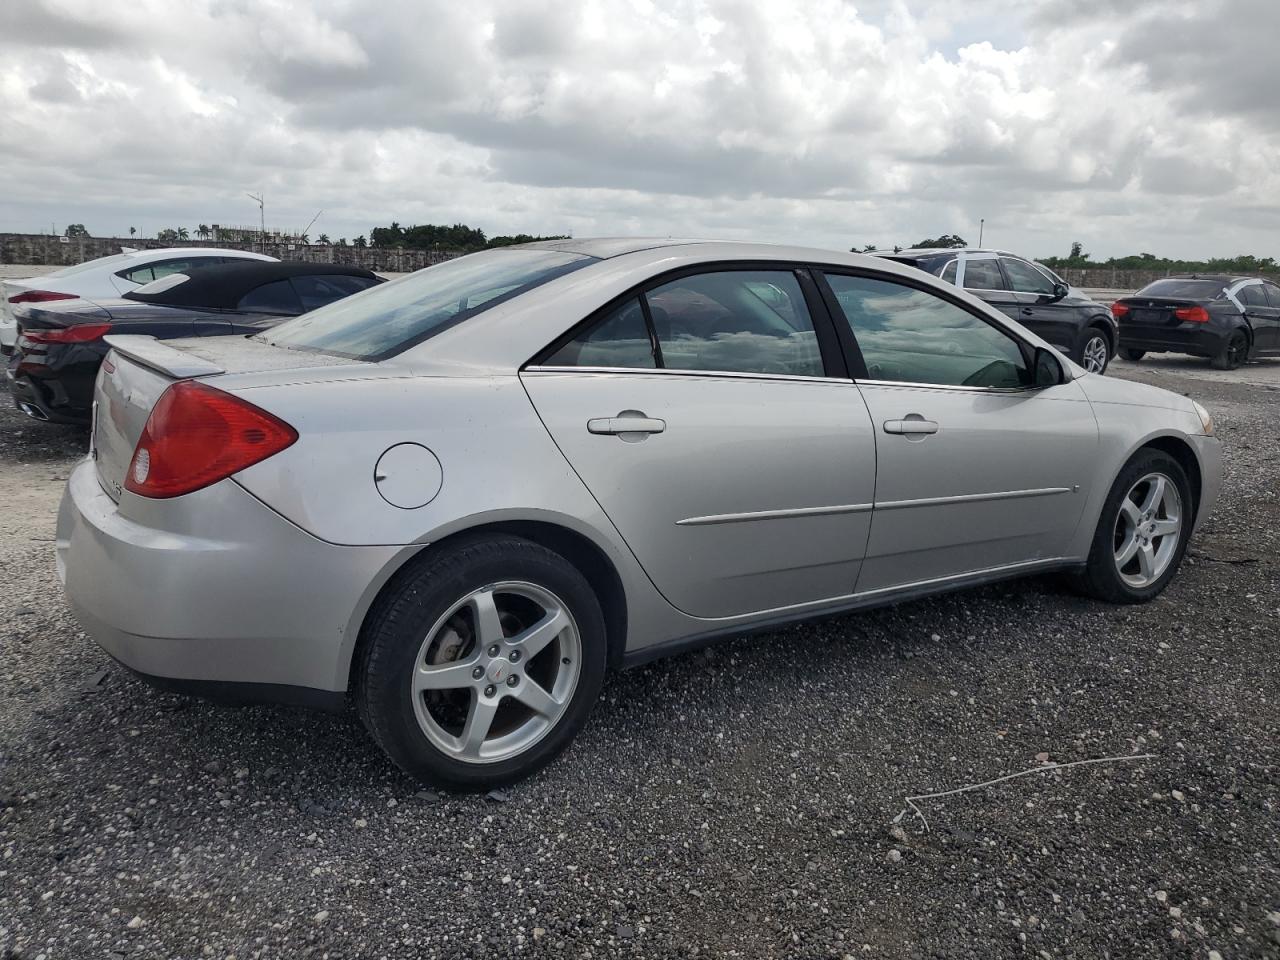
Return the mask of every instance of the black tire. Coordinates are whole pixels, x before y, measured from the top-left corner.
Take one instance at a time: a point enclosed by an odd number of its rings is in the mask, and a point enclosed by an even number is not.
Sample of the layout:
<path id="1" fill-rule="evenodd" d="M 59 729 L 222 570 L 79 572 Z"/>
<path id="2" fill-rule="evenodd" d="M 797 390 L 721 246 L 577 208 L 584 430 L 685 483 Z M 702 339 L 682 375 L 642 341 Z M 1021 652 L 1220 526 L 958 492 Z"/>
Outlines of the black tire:
<path id="1" fill-rule="evenodd" d="M 1127 361 L 1135 363 L 1141 361 L 1146 354 L 1146 350 L 1141 350 L 1126 348 L 1121 351 L 1123 356 Z"/>
<path id="2" fill-rule="evenodd" d="M 1143 603 L 1151 600 L 1164 590 L 1178 570 L 1186 551 L 1195 515 L 1195 505 L 1186 473 L 1180 464 L 1166 453 L 1145 448 L 1136 454 L 1120 472 L 1113 484 L 1102 509 L 1085 569 L 1076 576 L 1076 586 L 1089 596 L 1112 603 L 1123 604 Z M 1135 588 L 1122 578 L 1116 564 L 1116 531 L 1122 500 L 1136 483 L 1149 473 L 1162 474 L 1175 485 L 1181 501 L 1181 527 L 1178 533 L 1179 541 L 1167 568 L 1154 582 L 1142 588 Z"/>
<path id="3" fill-rule="evenodd" d="M 1113 355 L 1111 341 L 1106 331 L 1097 326 L 1087 326 L 1082 330 L 1074 353 L 1073 360 L 1089 371 L 1090 358 L 1100 356 L 1100 365 L 1097 369 L 1090 371 L 1101 374 L 1105 372 Z"/>
<path id="4" fill-rule="evenodd" d="M 1211 361 L 1213 368 L 1221 370 L 1232 370 L 1237 368 L 1248 360 L 1249 349 L 1250 345 L 1248 335 L 1241 329 L 1235 329 L 1228 337 L 1221 350 Z"/>
<path id="5" fill-rule="evenodd" d="M 395 579 L 375 604 L 365 624 L 353 692 L 358 712 L 376 742 L 402 770 L 421 781 L 453 789 L 486 789 L 526 777 L 553 760 L 583 727 L 598 697 L 607 668 L 606 628 L 599 601 L 583 575 L 560 555 L 530 541 L 509 535 L 468 539 L 434 553 Z M 513 580 L 528 582 L 554 594 L 571 613 L 579 635 L 581 649 L 578 679 L 564 712 L 544 735 L 519 755 L 488 763 L 455 758 L 431 742 L 416 718 L 411 680 L 427 631 L 461 599 L 487 584 Z"/>

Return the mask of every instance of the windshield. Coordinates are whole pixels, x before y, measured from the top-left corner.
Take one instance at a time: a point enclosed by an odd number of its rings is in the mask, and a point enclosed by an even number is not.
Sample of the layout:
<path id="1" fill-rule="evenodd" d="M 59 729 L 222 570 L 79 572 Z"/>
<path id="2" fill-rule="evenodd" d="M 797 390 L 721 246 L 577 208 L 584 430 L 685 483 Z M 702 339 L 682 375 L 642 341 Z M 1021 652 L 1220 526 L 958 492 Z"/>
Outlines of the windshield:
<path id="1" fill-rule="evenodd" d="M 1222 281 L 1199 279 L 1181 279 L 1173 278 L 1154 281 L 1137 292 L 1136 296 L 1146 296 L 1172 298 L 1186 298 L 1208 300 L 1217 299 L 1223 296 L 1223 285 Z"/>
<path id="2" fill-rule="evenodd" d="M 277 346 L 332 354 L 358 360 L 378 361 L 400 353 L 439 332 L 551 280 L 594 262 L 594 258 L 557 251 L 507 248 L 480 252 L 432 266 L 390 283 L 379 285 L 291 320 L 256 338 Z"/>

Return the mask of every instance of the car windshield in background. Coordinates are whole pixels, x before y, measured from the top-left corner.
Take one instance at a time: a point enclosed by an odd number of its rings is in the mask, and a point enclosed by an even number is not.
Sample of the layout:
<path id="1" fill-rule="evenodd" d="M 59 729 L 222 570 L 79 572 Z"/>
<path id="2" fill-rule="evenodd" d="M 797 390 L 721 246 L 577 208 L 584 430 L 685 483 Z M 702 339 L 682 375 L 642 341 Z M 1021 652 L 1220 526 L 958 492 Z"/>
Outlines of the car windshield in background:
<path id="1" fill-rule="evenodd" d="M 384 284 L 318 309 L 283 324 L 256 338 L 280 347 L 327 353 L 363 361 L 377 361 L 391 357 L 458 323 L 558 277 L 595 262 L 593 258 L 558 251 L 505 249 L 476 253 L 427 268 L 399 280 Z"/>
<path id="2" fill-rule="evenodd" d="M 1172 278 L 1155 281 L 1138 291 L 1137 296 L 1143 296 L 1208 300 L 1221 298 L 1224 294 L 1224 285 L 1221 281 L 1201 279 L 1182 279 Z"/>

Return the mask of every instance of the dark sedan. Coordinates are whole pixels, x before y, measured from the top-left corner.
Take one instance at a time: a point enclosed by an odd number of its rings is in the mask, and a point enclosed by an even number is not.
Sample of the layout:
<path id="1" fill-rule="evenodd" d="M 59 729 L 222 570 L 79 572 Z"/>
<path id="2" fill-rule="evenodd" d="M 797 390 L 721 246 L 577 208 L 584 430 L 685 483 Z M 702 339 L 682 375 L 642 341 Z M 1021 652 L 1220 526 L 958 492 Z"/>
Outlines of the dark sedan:
<path id="1" fill-rule="evenodd" d="M 1234 369 L 1252 357 L 1280 355 L 1280 287 L 1274 281 L 1253 277 L 1222 275 L 1194 275 L 1158 279 L 1131 296 L 1116 300 L 1111 309 L 1119 322 L 1121 351 L 1127 360 L 1138 361 L 1148 352 L 1173 352 L 1208 358 L 1217 369 Z"/>
<path id="2" fill-rule="evenodd" d="M 1042 264 L 1000 250 L 939 248 L 935 249 L 911 249 L 876 255 L 916 267 L 966 289 L 1049 342 L 1090 372 L 1103 373 L 1116 351 L 1117 332 L 1115 323 L 1106 306 L 1082 295 Z"/>
<path id="3" fill-rule="evenodd" d="M 280 322 L 358 292 L 382 281 L 372 272 L 354 267 L 303 263 L 251 262 L 209 267 L 190 274 L 172 274 L 115 299 L 82 299 L 25 304 L 15 312 L 18 325 L 17 345 L 6 369 L 15 406 L 37 420 L 81 424 L 90 418 L 95 377 L 109 348 L 102 338 L 109 334 L 149 335 L 159 339 L 256 334 Z"/>

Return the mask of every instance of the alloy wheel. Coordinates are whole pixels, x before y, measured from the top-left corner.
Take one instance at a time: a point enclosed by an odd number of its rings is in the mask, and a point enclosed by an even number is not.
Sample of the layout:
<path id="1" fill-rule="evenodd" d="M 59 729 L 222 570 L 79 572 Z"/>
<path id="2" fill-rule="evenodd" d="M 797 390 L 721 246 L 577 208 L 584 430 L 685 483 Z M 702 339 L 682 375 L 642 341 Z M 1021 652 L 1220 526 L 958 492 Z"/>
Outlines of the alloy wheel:
<path id="1" fill-rule="evenodd" d="M 1120 503 L 1114 534 L 1114 562 L 1121 579 L 1132 588 L 1143 589 L 1157 581 L 1169 567 L 1177 553 L 1182 529 L 1182 505 L 1177 486 L 1172 479 L 1161 473 L 1146 474 L 1133 484 Z"/>
<path id="2" fill-rule="evenodd" d="M 509 759 L 529 749 L 551 731 L 569 706 L 581 671 L 581 637 L 569 608 L 550 591 L 529 582 L 513 581 L 487 585 L 462 597 L 430 628 L 418 652 L 411 683 L 414 711 L 421 731 L 442 753 L 468 763 L 489 763 Z"/>
<path id="3" fill-rule="evenodd" d="M 1107 365 L 1109 352 L 1106 339 L 1101 334 L 1093 334 L 1085 344 L 1082 352 L 1083 366 L 1088 372 L 1103 373 Z"/>

